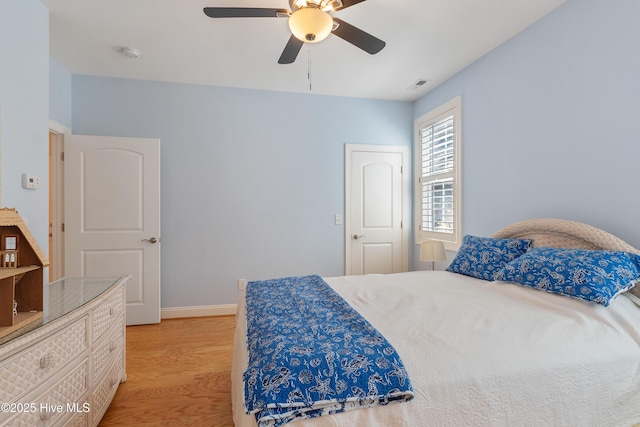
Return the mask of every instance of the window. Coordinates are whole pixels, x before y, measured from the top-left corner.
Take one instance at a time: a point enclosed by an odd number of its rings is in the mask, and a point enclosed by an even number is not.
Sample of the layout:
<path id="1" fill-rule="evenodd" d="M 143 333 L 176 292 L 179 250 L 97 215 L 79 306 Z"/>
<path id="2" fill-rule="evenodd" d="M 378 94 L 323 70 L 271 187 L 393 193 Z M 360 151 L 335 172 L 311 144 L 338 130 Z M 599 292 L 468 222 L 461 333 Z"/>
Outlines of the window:
<path id="1" fill-rule="evenodd" d="M 446 249 L 458 250 L 461 240 L 461 152 L 460 148 L 461 142 L 460 122 L 461 112 L 461 96 L 456 98 L 417 119 L 415 123 L 416 133 L 415 149 L 416 173 L 416 244 L 428 239 L 444 241 Z"/>

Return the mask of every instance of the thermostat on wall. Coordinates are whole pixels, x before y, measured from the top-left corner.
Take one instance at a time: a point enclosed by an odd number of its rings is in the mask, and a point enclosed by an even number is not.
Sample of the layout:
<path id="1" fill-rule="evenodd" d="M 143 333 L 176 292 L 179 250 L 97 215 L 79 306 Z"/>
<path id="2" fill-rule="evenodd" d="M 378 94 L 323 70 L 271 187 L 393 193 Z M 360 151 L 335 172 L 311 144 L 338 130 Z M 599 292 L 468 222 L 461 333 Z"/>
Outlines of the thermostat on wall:
<path id="1" fill-rule="evenodd" d="M 39 187 L 39 177 L 34 175 L 24 173 L 23 175 L 22 173 L 22 184 L 23 188 L 28 189 L 38 189 Z"/>

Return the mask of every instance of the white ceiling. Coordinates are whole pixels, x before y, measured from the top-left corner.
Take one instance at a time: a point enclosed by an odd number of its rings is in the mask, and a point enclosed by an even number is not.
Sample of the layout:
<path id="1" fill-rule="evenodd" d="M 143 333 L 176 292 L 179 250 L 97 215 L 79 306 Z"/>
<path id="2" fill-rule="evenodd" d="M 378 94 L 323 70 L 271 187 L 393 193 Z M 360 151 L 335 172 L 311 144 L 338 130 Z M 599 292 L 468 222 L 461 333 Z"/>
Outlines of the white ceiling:
<path id="1" fill-rule="evenodd" d="M 50 11 L 51 57 L 71 73 L 161 81 L 408 101 L 416 99 L 560 5 L 566 0 L 368 0 L 333 14 L 341 19 L 385 41 L 387 46 L 377 55 L 370 55 L 334 35 L 317 44 L 305 44 L 294 64 L 280 65 L 277 61 L 290 35 L 286 18 L 241 18 L 211 19 L 204 15 L 203 7 L 244 7 L 289 8 L 288 0 L 40 0 Z M 123 46 L 140 50 L 140 58 L 130 60 L 120 53 Z M 420 78 L 431 81 L 418 90 L 406 89 Z"/>

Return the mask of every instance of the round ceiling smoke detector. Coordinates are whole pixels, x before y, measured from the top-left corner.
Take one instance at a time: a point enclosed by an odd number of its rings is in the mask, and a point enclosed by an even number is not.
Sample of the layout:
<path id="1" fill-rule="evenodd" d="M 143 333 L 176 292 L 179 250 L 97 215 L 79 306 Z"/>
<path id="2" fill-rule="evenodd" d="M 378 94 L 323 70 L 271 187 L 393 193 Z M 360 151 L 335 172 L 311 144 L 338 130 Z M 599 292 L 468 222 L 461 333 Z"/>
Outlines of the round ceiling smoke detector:
<path id="1" fill-rule="evenodd" d="M 137 49 L 131 48 L 122 48 L 121 53 L 128 58 L 130 58 L 134 59 L 139 57 L 140 53 Z"/>

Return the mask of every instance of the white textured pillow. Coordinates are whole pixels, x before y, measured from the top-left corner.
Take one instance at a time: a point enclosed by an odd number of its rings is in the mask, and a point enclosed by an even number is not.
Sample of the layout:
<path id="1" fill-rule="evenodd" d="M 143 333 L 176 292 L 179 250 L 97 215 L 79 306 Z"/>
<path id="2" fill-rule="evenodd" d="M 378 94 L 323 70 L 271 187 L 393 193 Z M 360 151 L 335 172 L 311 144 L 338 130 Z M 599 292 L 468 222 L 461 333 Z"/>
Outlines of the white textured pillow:
<path id="1" fill-rule="evenodd" d="M 640 306 L 640 298 L 631 293 L 631 291 L 629 291 L 623 294 L 633 302 L 637 305 Z M 638 288 L 637 284 L 636 287 L 634 289 Z"/>

